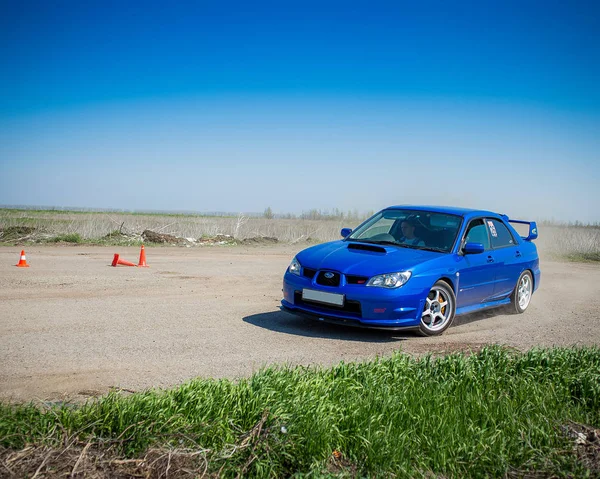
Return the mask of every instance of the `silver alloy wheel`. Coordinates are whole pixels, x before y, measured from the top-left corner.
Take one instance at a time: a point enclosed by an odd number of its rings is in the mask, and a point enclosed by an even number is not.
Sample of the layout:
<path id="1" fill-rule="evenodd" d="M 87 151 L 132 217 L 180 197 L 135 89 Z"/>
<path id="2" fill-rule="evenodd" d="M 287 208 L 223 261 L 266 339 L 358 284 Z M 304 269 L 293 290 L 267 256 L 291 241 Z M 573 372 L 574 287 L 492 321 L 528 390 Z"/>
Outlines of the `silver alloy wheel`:
<path id="1" fill-rule="evenodd" d="M 434 285 L 434 286 L 429 293 L 422 314 L 421 323 L 426 329 L 433 332 L 443 329 L 451 318 L 454 307 L 453 300 L 442 288 Z"/>
<path id="2" fill-rule="evenodd" d="M 518 289 L 517 299 L 520 309 L 524 311 L 527 307 L 531 299 L 532 283 L 531 278 L 529 274 L 524 274 L 519 282 Z"/>

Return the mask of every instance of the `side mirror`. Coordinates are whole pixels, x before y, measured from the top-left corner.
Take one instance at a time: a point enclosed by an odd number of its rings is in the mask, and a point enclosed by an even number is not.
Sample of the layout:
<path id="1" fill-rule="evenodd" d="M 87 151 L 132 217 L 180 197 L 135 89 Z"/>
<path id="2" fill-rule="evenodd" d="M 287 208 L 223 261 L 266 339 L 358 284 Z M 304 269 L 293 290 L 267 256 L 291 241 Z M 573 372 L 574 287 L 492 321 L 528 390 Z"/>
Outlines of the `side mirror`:
<path id="1" fill-rule="evenodd" d="M 342 237 L 346 238 L 347 237 L 352 233 L 352 229 L 350 228 L 343 228 L 340 233 Z"/>
<path id="2" fill-rule="evenodd" d="M 482 243 L 467 243 L 463 248 L 464 255 L 465 254 L 479 254 L 484 252 L 485 251 L 484 247 Z"/>

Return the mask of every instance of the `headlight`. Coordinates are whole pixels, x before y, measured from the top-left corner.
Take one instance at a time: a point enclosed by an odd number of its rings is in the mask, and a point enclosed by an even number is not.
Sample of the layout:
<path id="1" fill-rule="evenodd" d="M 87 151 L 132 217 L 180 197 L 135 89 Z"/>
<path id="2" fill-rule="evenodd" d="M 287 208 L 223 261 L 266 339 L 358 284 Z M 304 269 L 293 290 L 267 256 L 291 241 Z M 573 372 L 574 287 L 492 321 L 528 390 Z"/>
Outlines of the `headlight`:
<path id="1" fill-rule="evenodd" d="M 367 286 L 379 287 L 388 288 L 397 288 L 403 285 L 409 280 L 411 276 L 411 271 L 401 272 L 391 273 L 380 275 L 374 276 L 368 281 Z"/>
<path id="2" fill-rule="evenodd" d="M 294 257 L 289 266 L 288 270 L 291 274 L 300 275 L 301 273 L 301 266 L 297 259 Z"/>

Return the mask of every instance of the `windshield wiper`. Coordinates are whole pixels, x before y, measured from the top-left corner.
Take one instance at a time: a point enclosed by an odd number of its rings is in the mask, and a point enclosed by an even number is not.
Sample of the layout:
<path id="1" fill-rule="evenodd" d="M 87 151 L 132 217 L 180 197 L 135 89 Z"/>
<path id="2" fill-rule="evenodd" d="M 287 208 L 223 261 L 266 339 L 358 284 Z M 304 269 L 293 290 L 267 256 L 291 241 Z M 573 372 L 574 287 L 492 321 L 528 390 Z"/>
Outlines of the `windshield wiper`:
<path id="1" fill-rule="evenodd" d="M 364 239 L 356 240 L 352 239 L 351 241 L 356 241 L 369 244 L 382 245 L 390 245 L 405 248 L 411 248 L 412 246 L 408 244 L 387 240 L 362 240 Z"/>
<path id="2" fill-rule="evenodd" d="M 380 240 L 382 241 L 377 241 L 377 244 L 391 245 L 401 247 L 408 247 L 408 245 L 401 243 L 393 241 L 392 241 Z"/>
<path id="3" fill-rule="evenodd" d="M 439 252 L 446 252 L 448 251 L 442 248 L 414 245 L 392 241 L 386 240 L 377 240 L 357 239 L 349 238 L 348 241 L 353 241 L 363 243 L 381 245 L 390 245 L 399 247 L 415 249 L 432 251 Z"/>
<path id="4" fill-rule="evenodd" d="M 383 244 L 386 242 L 384 241 L 375 240 L 361 239 L 348 238 L 345 240 L 350 241 L 352 241 L 361 243 L 374 244 Z"/>
<path id="5" fill-rule="evenodd" d="M 384 245 L 405 246 L 407 245 L 405 245 L 394 241 L 386 240 L 362 240 L 361 238 L 360 242 L 368 243 L 369 244 Z"/>
<path id="6" fill-rule="evenodd" d="M 431 247 L 401 243 L 389 241 L 382 241 L 379 243 L 384 244 L 388 244 L 400 247 L 415 249 L 431 251 L 438 252 L 448 252 L 444 249 L 435 247 Z"/>
<path id="7" fill-rule="evenodd" d="M 431 247 L 415 245 L 411 245 L 410 247 L 421 250 L 425 250 L 429 251 L 440 252 L 446 253 L 447 251 L 446 249 L 435 247 Z"/>

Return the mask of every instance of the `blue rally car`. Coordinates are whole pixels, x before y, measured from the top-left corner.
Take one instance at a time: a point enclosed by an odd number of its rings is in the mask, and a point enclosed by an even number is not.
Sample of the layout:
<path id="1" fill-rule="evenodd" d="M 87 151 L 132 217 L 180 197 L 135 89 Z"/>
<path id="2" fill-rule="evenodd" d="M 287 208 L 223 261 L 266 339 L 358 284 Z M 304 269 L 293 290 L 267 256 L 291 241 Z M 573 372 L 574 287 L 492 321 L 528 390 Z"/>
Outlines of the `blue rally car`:
<path id="1" fill-rule="evenodd" d="M 282 310 L 328 322 L 383 329 L 415 329 L 426 335 L 440 335 L 450 326 L 455 315 L 503 305 L 517 313 L 525 312 L 540 281 L 539 259 L 536 247 L 532 242 L 537 236 L 536 222 L 511 220 L 506 216 L 487 211 L 442 207 L 393 206 L 380 211 L 353 230 L 345 228 L 340 232 L 344 239 L 317 245 L 303 250 L 294 257 L 284 276 Z M 528 237 L 520 237 L 510 223 L 529 224 Z"/>

